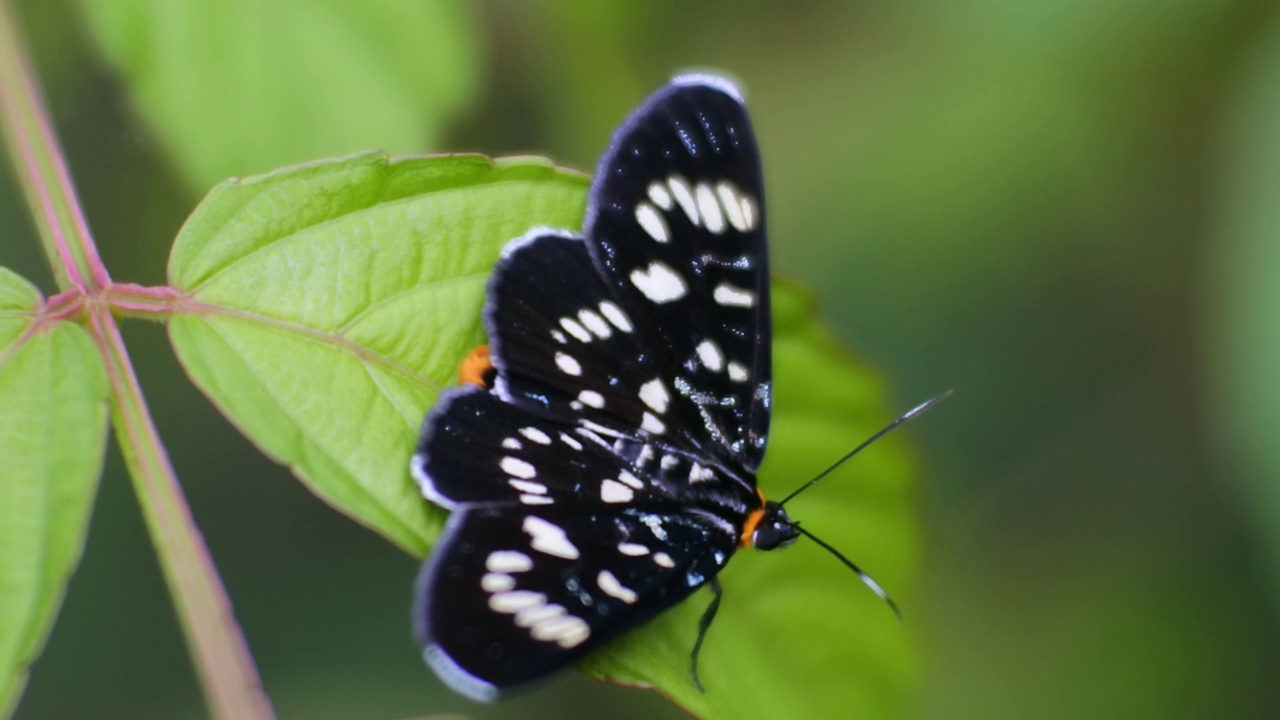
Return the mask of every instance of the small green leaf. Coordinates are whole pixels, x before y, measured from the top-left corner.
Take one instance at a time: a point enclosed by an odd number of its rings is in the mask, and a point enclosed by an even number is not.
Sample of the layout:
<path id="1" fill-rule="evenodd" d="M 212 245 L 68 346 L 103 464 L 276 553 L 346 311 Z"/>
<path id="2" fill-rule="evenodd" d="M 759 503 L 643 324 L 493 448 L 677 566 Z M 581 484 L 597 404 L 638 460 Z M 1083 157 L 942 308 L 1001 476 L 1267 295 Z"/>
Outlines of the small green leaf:
<path id="1" fill-rule="evenodd" d="M 213 3 L 160 0 L 83 0 L 80 4 L 88 28 L 108 62 L 121 74 L 128 95 L 192 187 L 203 189 L 224 178 L 260 172 L 289 163 L 377 147 L 400 154 L 436 148 L 438 136 L 474 93 L 479 64 L 473 25 L 466 6 L 449 0 L 425 2 L 320 0 L 222 0 Z"/>
<path id="2" fill-rule="evenodd" d="M 393 161 L 375 153 L 295 167 L 214 188 L 177 237 L 170 262 L 170 284 L 188 297 L 168 325 L 178 356 L 196 383 L 231 420 L 269 455 L 291 467 L 319 496 L 417 555 L 425 554 L 444 516 L 423 500 L 406 471 L 422 419 L 441 389 L 452 383 L 461 357 L 484 340 L 480 317 L 485 282 L 502 245 L 534 226 L 579 227 L 584 213 L 586 179 L 537 159 L 490 160 L 479 156 L 422 157 Z"/>
<path id="3" fill-rule="evenodd" d="M 651 685 L 700 718 L 784 717 L 789 718 L 902 717 L 914 675 L 909 639 L 911 605 L 909 591 L 917 560 L 919 542 L 911 493 L 914 468 L 901 437 L 888 436 L 786 506 L 793 519 L 853 559 L 890 591 L 908 616 L 906 626 L 846 568 L 804 537 L 788 548 L 771 552 L 739 551 L 720 576 L 726 595 L 702 651 L 698 669 L 706 692 L 700 694 L 690 680 L 690 655 L 699 619 L 712 597 L 706 590 L 583 662 L 585 671 L 626 684 Z M 882 380 L 870 369 L 851 360 L 816 322 L 812 299 L 793 285 L 774 281 L 775 413 L 760 484 L 767 497 L 779 500 L 892 419 L 884 411 Z"/>
<path id="4" fill-rule="evenodd" d="M 0 473 L 0 716 L 6 716 L 17 702 L 28 673 L 47 636 L 68 581 L 80 557 L 103 458 L 107 424 L 107 382 L 100 355 L 87 332 L 78 325 L 41 317 L 41 297 L 36 289 L 16 274 L 0 267 L 0 457 L 3 464 Z"/>

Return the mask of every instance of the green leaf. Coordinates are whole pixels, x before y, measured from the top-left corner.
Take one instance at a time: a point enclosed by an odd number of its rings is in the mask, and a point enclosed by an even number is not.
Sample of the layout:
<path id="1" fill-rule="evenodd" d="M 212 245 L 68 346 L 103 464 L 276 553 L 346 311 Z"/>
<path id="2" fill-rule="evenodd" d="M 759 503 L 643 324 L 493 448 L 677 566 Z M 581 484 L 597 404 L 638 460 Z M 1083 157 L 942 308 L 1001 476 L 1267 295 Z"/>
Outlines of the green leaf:
<path id="1" fill-rule="evenodd" d="M 0 473 L 0 716 L 6 716 L 17 702 L 30 668 L 46 639 L 69 578 L 80 558 L 102 463 L 107 424 L 107 381 L 101 357 L 88 333 L 81 326 L 42 317 L 39 291 L 17 275 L 0 267 L 0 456 L 4 465 Z"/>
<path id="2" fill-rule="evenodd" d="M 425 157 L 391 161 L 383 154 L 372 153 L 296 167 L 216 187 L 191 216 L 176 241 L 170 261 L 170 284 L 187 297 L 169 323 L 170 337 L 182 363 L 199 387 L 259 448 L 288 466 L 322 498 L 417 555 L 423 555 L 438 531 L 444 515 L 424 501 L 406 470 L 423 417 L 441 389 L 452 383 L 458 363 L 470 348 L 484 341 L 479 311 L 488 274 L 503 244 L 534 226 L 580 227 L 585 205 L 586 178 L 537 159 L 490 160 L 479 156 Z"/>
<path id="3" fill-rule="evenodd" d="M 216 188 L 183 229 L 171 259 L 171 282 L 190 298 L 170 324 L 173 343 L 196 382 L 260 447 L 295 470 L 320 496 L 419 555 L 437 536 L 443 515 L 423 501 L 406 468 L 424 413 L 453 378 L 458 361 L 483 338 L 480 321 L 484 284 L 503 244 L 535 225 L 578 228 L 584 212 L 586 181 L 530 159 L 492 162 L 476 157 L 421 158 L 390 163 L 376 153 L 301 167 Z M 701 595 L 585 662 L 587 671 L 629 683 L 656 685 L 678 702 L 705 717 L 840 717 L 852 709 L 871 718 L 900 713 L 912 676 L 906 628 L 849 571 L 810 542 L 803 541 L 782 553 L 743 553 L 724 573 L 727 596 L 702 658 L 705 696 L 689 684 L 688 656 L 707 597 Z M 880 379 L 848 358 L 816 323 L 811 298 L 790 286 L 778 284 L 775 298 L 776 416 L 762 483 L 767 494 L 780 498 L 887 422 Z M 835 476 L 788 506 L 809 528 L 856 558 L 902 601 L 907 599 L 918 543 L 909 493 L 911 468 L 900 437 L 878 443 Z"/>
<path id="4" fill-rule="evenodd" d="M 917 562 L 919 541 L 911 492 L 914 467 L 901 436 L 890 436 L 870 447 L 836 473 L 786 506 L 793 519 L 849 556 L 887 588 L 908 614 L 906 627 L 842 565 L 804 537 L 788 548 L 768 553 L 743 550 L 732 559 L 720 577 L 726 594 L 698 662 L 705 693 L 699 693 L 690 680 L 689 658 L 700 617 L 712 596 L 704 590 L 646 627 L 623 638 L 582 663 L 587 672 L 626 684 L 653 686 L 698 717 L 883 718 L 903 716 L 914 673 L 909 641 L 912 606 L 908 590 Z M 775 410 L 768 451 L 760 480 L 767 498 L 782 498 L 888 422 L 880 377 L 851 359 L 816 322 L 812 299 L 791 284 L 774 281 Z"/>
<path id="5" fill-rule="evenodd" d="M 1274 192 L 1280 184 L 1280 56 L 1280 22 L 1273 22 L 1259 53 L 1245 74 L 1225 138 L 1232 138 L 1222 190 L 1221 222 L 1211 286 L 1212 307 L 1206 318 L 1207 342 L 1202 344 L 1209 357 L 1215 392 L 1208 395 L 1215 411 L 1215 429 L 1231 479 L 1246 499 L 1242 506 L 1261 540 L 1257 547 L 1270 568 L 1274 601 L 1280 606 L 1280 483 L 1280 448 L 1275 441 L 1276 428 L 1280 426 L 1280 282 L 1280 208 Z"/>
<path id="6" fill-rule="evenodd" d="M 160 0 L 83 0 L 79 5 L 99 49 L 120 75 L 135 106 L 192 187 L 203 189 L 224 178 L 269 170 L 289 163 L 373 148 L 402 154 L 436 148 L 440 134 L 472 97 L 478 76 L 477 34 L 466 6 L 446 0 L 430 2 L 319 0 L 222 0 L 213 3 Z"/>

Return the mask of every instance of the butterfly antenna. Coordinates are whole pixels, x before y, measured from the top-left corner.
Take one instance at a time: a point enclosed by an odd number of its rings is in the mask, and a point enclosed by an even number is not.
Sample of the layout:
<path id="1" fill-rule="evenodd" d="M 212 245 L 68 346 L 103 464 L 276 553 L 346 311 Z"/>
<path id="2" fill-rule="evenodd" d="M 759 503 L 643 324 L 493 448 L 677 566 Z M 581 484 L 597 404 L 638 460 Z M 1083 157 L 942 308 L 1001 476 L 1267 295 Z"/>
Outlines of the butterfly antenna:
<path id="1" fill-rule="evenodd" d="M 791 493 L 779 502 L 780 507 L 819 481 L 849 460 L 859 452 L 880 438 L 901 425 L 917 417 L 921 414 L 952 395 L 952 389 L 939 394 L 916 406 L 871 436 L 826 469 Z M 853 565 L 846 560 L 846 564 Z"/>
<path id="2" fill-rule="evenodd" d="M 838 559 L 858 576 L 861 581 L 889 606 L 899 621 L 903 619 L 899 608 L 895 602 L 877 581 L 861 569 L 832 546 L 820 539 L 797 524 L 794 529 L 809 538 Z"/>

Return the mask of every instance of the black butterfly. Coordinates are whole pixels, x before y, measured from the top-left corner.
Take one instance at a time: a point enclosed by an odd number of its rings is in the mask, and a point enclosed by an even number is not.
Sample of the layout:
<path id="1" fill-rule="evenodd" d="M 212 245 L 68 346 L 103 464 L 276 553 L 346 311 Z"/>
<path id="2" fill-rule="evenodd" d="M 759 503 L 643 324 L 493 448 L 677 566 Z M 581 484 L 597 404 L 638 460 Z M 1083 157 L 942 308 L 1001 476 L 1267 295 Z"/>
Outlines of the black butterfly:
<path id="1" fill-rule="evenodd" d="M 484 316 L 496 375 L 490 388 L 471 384 L 445 392 L 427 418 L 412 470 L 426 497 L 453 513 L 418 581 L 413 622 L 427 662 L 450 687 L 476 700 L 491 700 L 508 688 L 546 676 L 677 603 L 706 583 L 715 592 L 693 648 L 695 684 L 697 651 L 721 599 L 716 576 L 740 546 L 769 550 L 790 543 L 802 532 L 777 502 L 766 501 L 755 479 L 767 444 L 771 405 L 771 324 L 763 189 L 759 153 L 742 96 L 730 81 L 713 75 L 678 76 L 643 103 L 617 131 L 592 183 L 583 234 L 538 228 L 508 244 L 490 279 Z"/>

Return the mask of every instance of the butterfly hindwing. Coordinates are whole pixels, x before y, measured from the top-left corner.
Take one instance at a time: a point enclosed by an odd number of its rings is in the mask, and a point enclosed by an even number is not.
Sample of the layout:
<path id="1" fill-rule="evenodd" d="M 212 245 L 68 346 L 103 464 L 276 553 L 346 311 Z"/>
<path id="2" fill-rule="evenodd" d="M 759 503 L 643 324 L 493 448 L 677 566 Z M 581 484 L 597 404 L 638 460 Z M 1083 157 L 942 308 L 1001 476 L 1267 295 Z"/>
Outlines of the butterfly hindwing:
<path id="1" fill-rule="evenodd" d="M 549 668 L 564 667 L 595 647 L 646 621 L 689 595 L 721 569 L 735 549 L 735 538 L 677 508 L 618 510 L 609 506 L 575 505 L 526 506 L 472 504 L 461 507 L 452 514 L 437 548 L 420 574 L 414 614 L 415 630 L 428 662 L 451 686 L 477 700 L 494 700 L 499 690 L 544 676 Z"/>
<path id="2" fill-rule="evenodd" d="M 428 420 L 412 470 L 425 496 L 450 510 L 463 503 L 515 503 L 537 507 L 554 503 L 623 504 L 670 501 L 670 493 L 642 469 L 650 463 L 633 464 L 615 450 L 614 441 L 576 423 L 548 418 L 498 398 L 481 387 L 470 385 L 447 391 Z M 644 459 L 637 453 L 633 459 Z"/>

